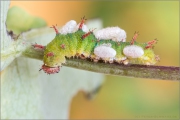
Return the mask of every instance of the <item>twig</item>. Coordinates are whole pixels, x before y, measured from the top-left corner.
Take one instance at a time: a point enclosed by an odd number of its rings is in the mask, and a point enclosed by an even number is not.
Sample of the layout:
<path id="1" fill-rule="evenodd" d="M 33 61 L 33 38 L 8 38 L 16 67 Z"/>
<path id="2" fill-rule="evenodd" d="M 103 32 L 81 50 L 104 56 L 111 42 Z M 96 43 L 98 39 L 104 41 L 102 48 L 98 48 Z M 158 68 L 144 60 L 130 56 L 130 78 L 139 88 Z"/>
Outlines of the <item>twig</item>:
<path id="1" fill-rule="evenodd" d="M 95 72 L 113 75 L 124 76 L 131 77 L 144 78 L 155 79 L 168 80 L 179 81 L 180 79 L 180 69 L 179 67 L 167 66 L 155 66 L 137 65 L 134 64 L 130 65 L 117 64 L 115 63 L 111 64 L 100 62 L 96 63 L 91 61 L 88 59 L 84 60 L 75 58 L 69 58 L 71 59 L 67 59 L 66 64 L 63 65 L 66 66 L 81 69 Z M 34 49 L 33 47 L 29 47 L 23 54 L 23 55 L 34 59 L 42 60 L 43 58 L 43 50 Z"/>

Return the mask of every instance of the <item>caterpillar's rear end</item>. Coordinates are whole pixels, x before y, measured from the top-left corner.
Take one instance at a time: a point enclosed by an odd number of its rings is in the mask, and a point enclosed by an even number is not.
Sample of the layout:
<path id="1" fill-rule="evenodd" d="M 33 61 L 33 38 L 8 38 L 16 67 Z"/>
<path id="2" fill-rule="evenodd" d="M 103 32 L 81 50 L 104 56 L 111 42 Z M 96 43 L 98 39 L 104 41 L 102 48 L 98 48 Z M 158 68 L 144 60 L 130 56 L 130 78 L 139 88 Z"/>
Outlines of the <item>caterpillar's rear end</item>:
<path id="1" fill-rule="evenodd" d="M 85 19 L 83 17 L 81 23 L 77 25 L 75 21 L 72 20 L 66 23 L 59 32 L 56 28 L 57 27 L 53 26 L 56 32 L 56 36 L 55 37 L 46 47 L 44 54 L 43 64 L 41 70 L 42 70 L 48 74 L 51 74 L 58 73 L 62 64 L 66 63 L 66 57 L 74 57 L 74 56 L 82 58 L 82 59 L 89 58 L 93 60 L 96 62 L 100 60 L 111 63 L 115 62 L 119 63 L 128 64 L 128 63 L 137 64 L 152 65 L 156 63 L 159 59 L 159 57 L 155 55 L 152 49 L 154 43 L 158 42 L 157 41 L 156 39 L 146 43 L 140 43 L 136 42 L 136 40 L 138 33 L 136 33 L 130 42 L 125 42 L 126 40 L 126 32 L 118 27 L 109 27 L 98 31 L 94 34 L 92 30 L 88 31 L 87 27 L 84 24 Z"/>

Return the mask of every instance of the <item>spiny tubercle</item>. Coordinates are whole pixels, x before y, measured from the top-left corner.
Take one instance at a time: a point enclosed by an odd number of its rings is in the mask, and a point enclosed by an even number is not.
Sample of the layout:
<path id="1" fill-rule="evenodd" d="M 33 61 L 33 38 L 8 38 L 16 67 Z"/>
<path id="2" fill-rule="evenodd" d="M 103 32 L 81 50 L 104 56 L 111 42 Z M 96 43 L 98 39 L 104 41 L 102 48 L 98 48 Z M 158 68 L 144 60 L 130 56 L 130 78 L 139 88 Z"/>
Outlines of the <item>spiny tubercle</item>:
<path id="1" fill-rule="evenodd" d="M 154 40 L 147 42 L 147 46 L 145 47 L 146 49 L 154 47 L 153 46 L 153 44 L 157 43 L 157 39 L 154 39 Z"/>
<path id="2" fill-rule="evenodd" d="M 130 43 L 132 45 L 133 45 L 137 38 L 139 34 L 140 33 L 135 31 L 134 35 Z"/>
<path id="3" fill-rule="evenodd" d="M 86 19 L 87 20 L 86 18 L 85 20 L 85 15 L 82 19 L 81 17 L 81 22 L 79 26 L 79 30 L 82 29 L 83 25 Z"/>
<path id="4" fill-rule="evenodd" d="M 56 28 L 53 24 L 51 28 L 53 28 L 55 30 L 56 34 L 59 34 L 59 32 L 57 28 Z"/>
<path id="5" fill-rule="evenodd" d="M 91 30 L 87 33 L 82 36 L 82 39 L 86 38 L 88 36 L 94 32 L 92 31 L 96 30 L 95 29 Z"/>

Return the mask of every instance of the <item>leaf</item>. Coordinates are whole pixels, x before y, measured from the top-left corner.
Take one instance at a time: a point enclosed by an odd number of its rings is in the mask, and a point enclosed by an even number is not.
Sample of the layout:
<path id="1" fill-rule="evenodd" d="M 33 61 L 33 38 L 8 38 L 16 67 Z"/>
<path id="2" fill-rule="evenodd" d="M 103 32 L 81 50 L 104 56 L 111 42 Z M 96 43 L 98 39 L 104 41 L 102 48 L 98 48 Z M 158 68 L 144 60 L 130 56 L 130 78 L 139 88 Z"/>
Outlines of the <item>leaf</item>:
<path id="1" fill-rule="evenodd" d="M 46 26 L 47 24 L 42 18 L 33 16 L 28 13 L 21 8 L 16 6 L 13 7 L 8 10 L 7 20 L 6 22 L 8 30 L 12 30 L 15 34 L 20 34 L 20 33 L 34 28 L 38 28 Z"/>
<path id="2" fill-rule="evenodd" d="M 5 20 L 6 22 L 7 13 L 9 6 L 10 2 L 9 1 L 3 2 L 5 1 L 0 1 L 1 3 L 1 20 L 0 18 L 1 22 L 0 25 L 1 23 L 1 50 L 3 50 L 7 48 L 11 43 L 12 41 L 10 37 L 10 36 L 7 35 L 6 27 Z"/>
<path id="3" fill-rule="evenodd" d="M 2 27 L 1 36 L 2 36 L 1 40 L 1 71 L 5 69 L 15 58 L 20 56 L 23 50 L 24 51 L 26 49 L 27 45 L 24 45 L 24 40 L 23 36 L 19 36 L 19 38 L 18 40 L 14 39 L 12 39 L 12 34 L 19 34 L 24 31 L 26 31 L 33 28 L 37 28 L 41 27 L 46 26 L 46 22 L 42 19 L 38 17 L 35 17 L 31 15 L 22 9 L 18 7 L 13 7 L 9 9 L 8 14 L 8 16 L 7 13 L 8 7 L 6 6 L 9 6 L 9 2 L 2 2 L 1 7 L 1 12 L 4 12 L 0 15 L 4 15 L 1 17 L 3 18 L 1 22 L 2 23 Z M 11 30 L 13 31 L 11 35 L 8 35 L 7 32 L 5 24 L 5 20 L 8 27 L 10 31 Z M 7 16 L 7 20 L 6 21 L 6 16 Z M 17 36 L 19 35 L 15 35 Z"/>
<path id="4" fill-rule="evenodd" d="M 23 51 L 30 47 L 34 42 L 40 43 L 47 44 L 55 35 L 53 30 L 49 28 L 41 28 L 39 29 L 34 29 L 22 34 L 16 41 L 7 36 L 2 37 L 3 40 L 7 39 L 11 40 L 11 44 L 3 49 L 1 52 L 1 59 L 2 57 L 1 65 L 3 65 L 1 73 L 1 118 L 4 119 L 63 119 L 67 119 L 69 115 L 69 108 L 71 101 L 74 96 L 79 90 L 84 90 L 90 93 L 95 91 L 93 90 L 96 89 L 103 83 L 104 75 L 95 73 L 63 67 L 59 74 L 52 75 L 48 75 L 43 72 L 38 71 L 42 64 L 42 61 L 30 59 L 24 57 L 20 57 Z M 15 21 L 11 20 L 7 20 L 10 28 L 18 33 L 25 31 L 36 26 L 42 26 L 45 24 L 37 18 L 33 18 L 21 11 L 25 18 L 21 19 L 16 17 L 19 13 L 15 14 L 12 10 L 9 13 L 12 15 L 8 15 L 8 19 L 13 19 L 20 20 L 23 24 L 25 20 L 34 19 L 34 20 L 23 25 L 18 26 Z M 6 32 L 6 28 L 5 25 L 2 32 Z M 13 8 L 17 12 L 19 8 Z M 1 5 L 1 11 L 4 10 Z M 15 22 L 12 25 L 11 22 Z"/>

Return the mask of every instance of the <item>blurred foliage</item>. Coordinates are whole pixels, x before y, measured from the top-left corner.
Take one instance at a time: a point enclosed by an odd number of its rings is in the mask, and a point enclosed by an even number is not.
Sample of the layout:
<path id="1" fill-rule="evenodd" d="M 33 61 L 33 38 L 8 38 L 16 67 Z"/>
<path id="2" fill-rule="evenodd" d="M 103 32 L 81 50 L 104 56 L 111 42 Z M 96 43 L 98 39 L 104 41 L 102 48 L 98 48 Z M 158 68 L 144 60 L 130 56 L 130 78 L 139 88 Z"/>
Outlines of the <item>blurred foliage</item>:
<path id="1" fill-rule="evenodd" d="M 80 98 L 75 98 L 75 102 L 73 103 L 72 118 L 99 118 L 106 119 L 134 118 L 143 119 L 147 118 L 162 119 L 175 119 L 179 118 L 179 84 L 176 82 L 164 81 L 160 81 L 140 79 L 136 79 L 123 77 L 107 76 L 106 78 L 107 80 L 99 94 L 98 98 L 93 102 L 87 102 L 82 98 L 81 104 L 77 104 Z M 102 19 L 105 27 L 110 26 L 119 26 L 127 31 L 127 41 L 130 41 L 135 31 L 139 31 L 140 35 L 137 40 L 140 42 L 146 42 L 156 38 L 159 40 L 154 49 L 155 53 L 160 55 L 161 61 L 156 65 L 173 66 L 179 66 L 179 9 L 178 2 L 158 1 L 138 1 L 134 2 L 110 1 L 100 1 L 96 2 L 93 2 L 90 12 L 90 17 L 98 17 Z M 89 106 L 83 109 L 78 107 L 84 107 L 83 103 Z M 83 111 L 91 112 L 90 113 L 84 113 Z"/>
<path id="2" fill-rule="evenodd" d="M 42 18 L 33 16 L 31 15 L 27 12 L 21 8 L 16 6 L 15 7 L 11 7 L 8 12 L 7 19 L 6 23 L 8 30 L 14 30 L 12 31 L 16 34 L 18 34 L 25 31 L 35 28 L 39 28 L 45 26 L 46 26 L 46 22 Z"/>
<path id="3" fill-rule="evenodd" d="M 127 32 L 127 41 L 130 41 L 135 31 L 139 31 L 140 35 L 137 40 L 140 42 L 146 42 L 156 38 L 159 40 L 154 49 L 156 54 L 160 55 L 161 61 L 156 65 L 173 66 L 179 66 L 179 1 L 134 1 L 136 2 L 128 1 L 72 1 L 64 2 L 66 1 L 46 2 L 17 2 L 13 1 L 14 5 L 18 5 L 35 15 L 43 17 L 47 21 L 49 26 L 56 23 L 61 26 L 70 19 L 73 19 L 79 22 L 81 17 L 85 16 L 89 19 L 98 17 L 103 20 L 105 27 L 110 26 L 119 26 Z M 96 99 L 92 101 L 89 101 L 85 99 L 83 92 L 81 92 L 73 99 L 70 114 L 70 118 L 75 119 L 95 118 L 98 119 L 126 119 L 128 118 L 133 119 L 137 118 L 138 119 L 179 119 L 179 83 L 170 81 L 153 80 L 111 76 L 106 76 L 106 80 Z"/>

